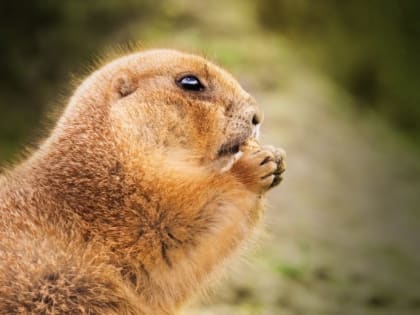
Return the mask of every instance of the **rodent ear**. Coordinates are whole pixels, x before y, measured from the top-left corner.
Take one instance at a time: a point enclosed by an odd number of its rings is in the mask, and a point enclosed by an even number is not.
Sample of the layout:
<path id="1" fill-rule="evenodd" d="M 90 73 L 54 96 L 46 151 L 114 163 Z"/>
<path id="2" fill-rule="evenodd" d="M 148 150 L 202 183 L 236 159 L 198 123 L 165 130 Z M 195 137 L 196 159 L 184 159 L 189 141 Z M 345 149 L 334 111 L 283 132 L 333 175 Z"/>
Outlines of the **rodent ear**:
<path id="1" fill-rule="evenodd" d="M 112 81 L 111 86 L 113 93 L 114 94 L 116 98 L 122 98 L 127 96 L 131 94 L 137 89 L 137 85 L 136 83 L 128 73 L 122 73 L 115 76 L 115 77 Z"/>

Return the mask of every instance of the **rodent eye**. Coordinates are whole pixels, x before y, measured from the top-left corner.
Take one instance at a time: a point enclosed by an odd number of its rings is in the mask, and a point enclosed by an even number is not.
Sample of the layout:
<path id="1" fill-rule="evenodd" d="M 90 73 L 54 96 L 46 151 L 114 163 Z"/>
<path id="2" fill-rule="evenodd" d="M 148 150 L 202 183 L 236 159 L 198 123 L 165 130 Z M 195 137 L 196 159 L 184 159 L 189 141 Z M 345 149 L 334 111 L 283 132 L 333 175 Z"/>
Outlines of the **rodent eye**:
<path id="1" fill-rule="evenodd" d="M 201 91 L 205 89 L 204 85 L 203 85 L 197 77 L 192 75 L 188 75 L 183 77 L 178 80 L 177 81 L 178 87 L 179 85 L 182 89 L 190 91 Z"/>

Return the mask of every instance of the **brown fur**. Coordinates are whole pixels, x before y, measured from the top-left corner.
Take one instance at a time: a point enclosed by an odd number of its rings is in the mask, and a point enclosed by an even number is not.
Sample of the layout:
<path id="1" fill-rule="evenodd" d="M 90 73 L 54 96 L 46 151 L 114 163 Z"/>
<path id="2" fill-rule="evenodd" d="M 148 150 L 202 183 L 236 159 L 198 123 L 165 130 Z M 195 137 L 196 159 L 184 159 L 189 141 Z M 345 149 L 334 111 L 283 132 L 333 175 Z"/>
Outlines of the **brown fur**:
<path id="1" fill-rule="evenodd" d="M 0 178 L 0 314 L 174 314 L 185 301 L 201 287 L 220 265 L 247 239 L 261 214 L 262 197 L 267 190 L 277 184 L 284 168 L 282 151 L 269 147 L 262 147 L 250 140 L 254 126 L 251 119 L 259 115 L 254 101 L 227 72 L 199 57 L 168 50 L 154 50 L 129 55 L 110 63 L 88 77 L 76 91 L 51 135 L 31 157 Z M 185 91 L 175 84 L 176 79 L 187 73 L 196 74 L 207 88 L 202 92 Z M 221 146 L 242 142 L 243 156 L 236 162 L 233 154 L 218 155 Z"/>

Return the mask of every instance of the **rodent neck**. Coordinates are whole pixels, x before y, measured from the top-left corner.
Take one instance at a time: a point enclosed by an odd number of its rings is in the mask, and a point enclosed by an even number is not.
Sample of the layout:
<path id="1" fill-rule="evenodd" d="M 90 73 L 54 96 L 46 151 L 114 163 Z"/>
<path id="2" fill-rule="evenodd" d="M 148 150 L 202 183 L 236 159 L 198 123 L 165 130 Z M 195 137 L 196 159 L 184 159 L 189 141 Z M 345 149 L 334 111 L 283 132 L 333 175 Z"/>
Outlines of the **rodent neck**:
<path id="1" fill-rule="evenodd" d="M 118 174 L 121 166 L 117 158 L 115 145 L 110 131 L 108 107 L 97 104 L 107 104 L 106 96 L 101 90 L 93 90 L 88 99 L 81 90 L 73 96 L 66 110 L 51 135 L 31 157 L 14 171 L 16 175 L 22 179 L 20 185 L 35 192 L 27 194 L 46 201 L 41 203 L 52 209 L 43 210 L 53 212 L 58 216 L 73 212 L 88 220 L 98 216 L 97 212 L 116 207 L 121 198 L 122 190 L 121 179 Z M 39 208 L 32 211 L 44 211 Z M 24 198 L 36 198 L 24 196 Z"/>

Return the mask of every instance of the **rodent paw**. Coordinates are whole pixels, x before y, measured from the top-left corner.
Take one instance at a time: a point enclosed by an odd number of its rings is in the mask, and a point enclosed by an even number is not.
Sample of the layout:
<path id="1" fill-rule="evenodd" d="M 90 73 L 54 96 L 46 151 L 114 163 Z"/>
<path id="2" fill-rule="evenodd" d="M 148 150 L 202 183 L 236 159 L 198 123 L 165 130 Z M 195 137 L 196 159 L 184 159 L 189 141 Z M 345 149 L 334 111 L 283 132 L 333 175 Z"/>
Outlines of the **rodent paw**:
<path id="1" fill-rule="evenodd" d="M 271 152 L 274 157 L 274 162 L 276 165 L 274 172 L 272 172 L 273 179 L 269 188 L 272 188 L 278 185 L 282 180 L 282 176 L 281 176 L 284 172 L 286 168 L 285 160 L 286 156 L 286 154 L 284 150 L 280 148 L 276 148 L 272 146 L 264 146 L 265 150 L 267 150 Z"/>
<path id="2" fill-rule="evenodd" d="M 259 193 L 263 193 L 276 186 L 282 181 L 282 175 L 285 170 L 285 151 L 282 149 L 276 148 L 272 146 L 263 146 L 256 148 L 257 147 L 244 148 L 244 153 L 240 160 L 236 163 L 233 169 L 236 174 L 240 177 L 243 183 L 247 185 L 251 189 Z"/>

